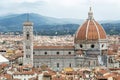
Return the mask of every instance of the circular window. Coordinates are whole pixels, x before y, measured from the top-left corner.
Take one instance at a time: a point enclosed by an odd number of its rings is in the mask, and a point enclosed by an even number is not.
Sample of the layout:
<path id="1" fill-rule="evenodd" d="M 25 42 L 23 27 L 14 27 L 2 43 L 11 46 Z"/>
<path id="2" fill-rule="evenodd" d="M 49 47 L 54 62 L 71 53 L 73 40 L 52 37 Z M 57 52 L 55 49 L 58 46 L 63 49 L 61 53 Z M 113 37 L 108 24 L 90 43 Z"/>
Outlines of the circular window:
<path id="1" fill-rule="evenodd" d="M 69 56 L 71 53 L 72 52 L 69 52 Z"/>
<path id="2" fill-rule="evenodd" d="M 58 55 L 59 55 L 59 52 L 55 53 Z"/>
<path id="3" fill-rule="evenodd" d="M 47 52 L 45 52 L 45 55 L 47 55 Z"/>
<path id="4" fill-rule="evenodd" d="M 32 53 L 35 54 L 35 52 Z"/>
<path id="5" fill-rule="evenodd" d="M 93 44 L 92 43 L 91 48 L 94 48 L 96 46 Z"/>
<path id="6" fill-rule="evenodd" d="M 84 45 L 80 44 L 80 48 L 84 47 L 82 46 Z"/>

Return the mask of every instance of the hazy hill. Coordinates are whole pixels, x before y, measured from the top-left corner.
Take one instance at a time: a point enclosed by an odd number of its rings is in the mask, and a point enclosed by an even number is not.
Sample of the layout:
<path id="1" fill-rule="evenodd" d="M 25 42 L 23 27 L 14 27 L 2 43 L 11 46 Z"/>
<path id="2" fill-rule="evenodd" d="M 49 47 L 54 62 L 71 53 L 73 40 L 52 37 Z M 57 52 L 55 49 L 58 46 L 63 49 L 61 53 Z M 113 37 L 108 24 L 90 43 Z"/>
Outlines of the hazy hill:
<path id="1" fill-rule="evenodd" d="M 38 33 L 36 34 L 51 35 L 55 35 L 59 34 L 57 35 L 68 34 L 74 34 L 79 26 L 84 20 L 77 19 L 73 19 L 69 18 L 71 19 L 61 18 L 56 18 L 44 16 L 38 14 L 30 13 L 29 16 L 29 20 L 33 22 L 34 24 L 34 31 Z M 24 14 L 16 14 L 4 16 L 0 17 L 0 31 L 4 32 L 4 31 L 8 32 L 9 31 L 22 31 L 23 21 L 24 23 L 27 19 L 27 15 L 26 13 Z M 100 21 L 108 34 L 120 34 L 120 22 L 119 20 L 117 21 Z"/>
<path id="2" fill-rule="evenodd" d="M 30 22 L 31 20 L 34 24 L 34 26 L 39 27 L 37 26 L 46 25 L 56 25 L 71 24 L 79 24 L 83 21 L 82 20 L 74 19 L 66 19 L 56 18 L 48 17 L 32 13 L 29 14 Z M 22 27 L 23 22 L 27 20 L 27 14 L 14 14 L 16 15 L 11 15 L 0 17 L 0 31 L 14 31 L 18 30 L 18 31 L 22 29 L 21 27 Z"/>

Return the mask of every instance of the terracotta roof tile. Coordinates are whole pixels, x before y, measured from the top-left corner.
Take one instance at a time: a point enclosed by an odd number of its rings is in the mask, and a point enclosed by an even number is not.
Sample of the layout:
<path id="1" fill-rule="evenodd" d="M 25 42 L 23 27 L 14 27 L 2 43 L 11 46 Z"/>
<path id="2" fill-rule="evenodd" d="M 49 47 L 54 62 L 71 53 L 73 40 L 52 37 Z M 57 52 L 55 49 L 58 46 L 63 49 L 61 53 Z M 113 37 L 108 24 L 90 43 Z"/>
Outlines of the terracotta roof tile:
<path id="1" fill-rule="evenodd" d="M 0 67 L 3 68 L 7 67 L 9 65 L 5 63 L 1 63 L 3 64 L 0 64 Z"/>
<path id="2" fill-rule="evenodd" d="M 34 46 L 34 49 L 48 49 L 52 50 L 57 49 L 72 49 L 73 51 L 74 47 L 75 46 Z"/>
<path id="3" fill-rule="evenodd" d="M 53 79 L 51 80 L 66 80 L 64 76 L 55 76 L 51 78 Z"/>
<path id="4" fill-rule="evenodd" d="M 117 75 L 115 78 L 115 80 L 120 80 L 120 75 Z"/>
<path id="5" fill-rule="evenodd" d="M 116 53 L 112 50 L 108 50 L 108 53 L 106 54 L 111 55 L 115 55 Z"/>
<path id="6" fill-rule="evenodd" d="M 75 41 L 76 39 L 75 43 L 76 41 L 89 40 L 93 40 L 106 39 L 106 34 L 104 30 L 100 24 L 98 24 L 94 19 L 92 20 L 88 20 L 81 26 L 79 28 L 76 34 Z"/>
<path id="7" fill-rule="evenodd" d="M 104 73 L 104 77 L 108 78 L 111 77 L 116 77 L 118 75 L 114 73 L 106 73 L 105 75 Z"/>
<path id="8" fill-rule="evenodd" d="M 106 69 L 99 69 L 94 72 L 104 75 L 102 74 L 104 74 L 108 72 Z"/>
<path id="9" fill-rule="evenodd" d="M 20 72 L 15 72 L 14 75 L 32 75 L 36 74 L 32 71 L 24 71 Z"/>
<path id="10" fill-rule="evenodd" d="M 85 40 L 86 38 L 85 34 L 86 35 L 87 23 L 89 22 L 87 21 L 80 27 L 79 28 L 77 32 L 76 37 L 77 37 L 76 40 L 80 40 L 78 39 L 82 40 Z"/>

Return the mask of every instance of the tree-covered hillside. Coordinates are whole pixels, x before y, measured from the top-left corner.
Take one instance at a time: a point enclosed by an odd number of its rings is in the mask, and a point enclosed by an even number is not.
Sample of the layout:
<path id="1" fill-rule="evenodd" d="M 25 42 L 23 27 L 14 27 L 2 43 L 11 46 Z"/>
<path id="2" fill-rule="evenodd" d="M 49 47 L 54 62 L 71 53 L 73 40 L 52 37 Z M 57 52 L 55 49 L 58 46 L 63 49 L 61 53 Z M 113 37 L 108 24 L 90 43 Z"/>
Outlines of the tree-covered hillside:
<path id="1" fill-rule="evenodd" d="M 31 20 L 34 24 L 34 34 L 41 35 L 62 35 L 71 34 L 71 35 L 75 34 L 75 33 L 77 30 L 80 24 L 83 24 L 81 23 L 85 21 L 81 20 L 75 19 L 69 19 L 55 18 L 43 16 L 38 14 L 30 13 L 29 16 L 30 22 Z M 24 23 L 27 19 L 27 15 L 29 14 L 14 14 L 16 15 L 11 15 L 0 17 L 0 32 L 17 32 L 17 31 L 21 33 L 22 33 L 23 21 Z M 103 20 L 102 22 L 104 22 L 103 24 L 101 24 L 104 28 L 107 34 L 114 35 L 120 35 L 120 25 L 119 20 L 117 21 L 109 22 L 105 23 Z"/>

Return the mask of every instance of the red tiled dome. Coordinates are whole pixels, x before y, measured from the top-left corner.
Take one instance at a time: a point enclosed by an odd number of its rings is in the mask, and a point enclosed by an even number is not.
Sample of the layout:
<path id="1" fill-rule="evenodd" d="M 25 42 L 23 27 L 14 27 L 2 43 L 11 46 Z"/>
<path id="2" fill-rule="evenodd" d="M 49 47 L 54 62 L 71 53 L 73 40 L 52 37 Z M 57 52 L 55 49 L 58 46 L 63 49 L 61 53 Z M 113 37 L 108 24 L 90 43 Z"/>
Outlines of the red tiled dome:
<path id="1" fill-rule="evenodd" d="M 90 12 L 88 14 L 88 18 L 82 26 L 80 26 L 76 34 L 75 39 L 76 41 L 87 40 L 93 40 L 106 39 L 106 33 L 100 24 L 96 22 L 93 18 L 93 14 L 90 7 Z"/>

